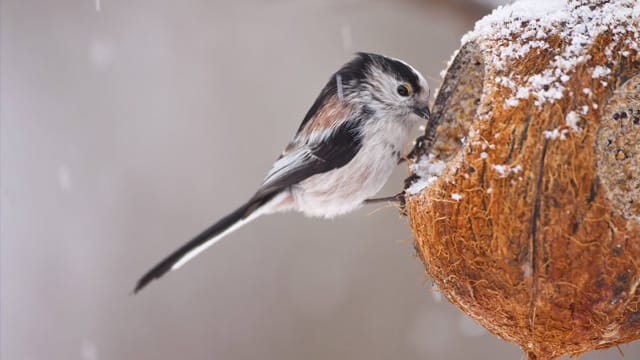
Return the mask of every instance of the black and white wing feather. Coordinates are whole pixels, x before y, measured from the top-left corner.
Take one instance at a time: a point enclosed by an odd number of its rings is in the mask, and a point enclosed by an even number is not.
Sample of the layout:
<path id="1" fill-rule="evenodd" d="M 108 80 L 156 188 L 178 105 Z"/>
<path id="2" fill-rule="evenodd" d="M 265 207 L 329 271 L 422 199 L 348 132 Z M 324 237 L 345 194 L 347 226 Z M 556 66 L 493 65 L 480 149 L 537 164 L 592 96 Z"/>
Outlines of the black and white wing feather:
<path id="1" fill-rule="evenodd" d="M 343 122 L 335 128 L 328 130 L 326 136 L 311 143 L 305 143 L 291 148 L 277 160 L 258 191 L 256 196 L 284 190 L 314 175 L 327 172 L 344 166 L 352 160 L 361 148 L 363 141 L 360 120 Z"/>

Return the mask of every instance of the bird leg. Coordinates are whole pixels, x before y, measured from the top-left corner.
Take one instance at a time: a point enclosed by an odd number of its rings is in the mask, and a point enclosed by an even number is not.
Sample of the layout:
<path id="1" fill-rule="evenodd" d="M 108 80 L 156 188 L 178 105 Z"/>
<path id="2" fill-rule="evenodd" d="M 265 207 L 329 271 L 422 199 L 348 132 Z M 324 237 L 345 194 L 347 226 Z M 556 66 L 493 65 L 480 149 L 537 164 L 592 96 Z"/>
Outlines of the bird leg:
<path id="1" fill-rule="evenodd" d="M 398 204 L 402 207 L 404 207 L 404 191 L 392 196 L 377 198 L 367 199 L 363 202 L 366 204 L 373 204 L 383 202 L 389 202 Z"/>

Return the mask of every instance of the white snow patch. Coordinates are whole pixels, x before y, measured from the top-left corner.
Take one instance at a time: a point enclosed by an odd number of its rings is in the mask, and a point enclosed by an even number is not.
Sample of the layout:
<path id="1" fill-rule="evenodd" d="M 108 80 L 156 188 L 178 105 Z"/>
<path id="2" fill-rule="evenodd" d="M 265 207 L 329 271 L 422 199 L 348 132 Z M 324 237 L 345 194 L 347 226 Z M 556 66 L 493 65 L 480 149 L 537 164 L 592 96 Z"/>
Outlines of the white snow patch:
<path id="1" fill-rule="evenodd" d="M 452 193 L 451 196 L 451 198 L 455 201 L 459 202 L 463 197 L 463 195 L 456 193 Z"/>
<path id="2" fill-rule="evenodd" d="M 594 79 L 600 78 L 608 75 L 611 73 L 611 69 L 605 66 L 597 65 L 597 66 L 593 68 L 593 72 L 591 73 L 591 77 Z"/>
<path id="3" fill-rule="evenodd" d="M 583 130 L 577 125 L 581 118 L 575 111 L 570 111 L 565 118 L 565 125 L 555 129 L 551 130 L 547 130 L 543 131 L 543 135 L 546 139 L 553 140 L 558 140 L 556 139 L 565 140 L 566 136 L 569 132 L 579 133 Z M 588 112 L 588 106 L 582 106 L 582 113 L 585 114 Z"/>
<path id="4" fill-rule="evenodd" d="M 557 129 L 543 131 L 543 135 L 546 139 L 553 140 L 558 140 L 556 139 L 565 140 L 566 138 L 566 134 L 568 133 L 568 129 L 564 128 L 564 129 L 555 128 Z"/>
<path id="5" fill-rule="evenodd" d="M 502 177 L 506 177 L 508 173 L 508 167 L 504 165 L 494 165 L 496 164 L 492 165 L 493 169 L 497 171 L 500 175 Z"/>
<path id="6" fill-rule="evenodd" d="M 601 3 L 596 6 L 563 0 L 521 0 L 508 5 L 498 7 L 493 12 L 476 23 L 474 30 L 464 35 L 461 41 L 464 44 L 472 41 L 478 43 L 491 57 L 488 62 L 496 68 L 496 83 L 509 89 L 516 94 L 503 103 L 506 108 L 516 106 L 515 99 L 525 99 L 533 94 L 535 106 L 540 107 L 546 103 L 552 103 L 562 98 L 566 90 L 563 84 L 567 82 L 577 66 L 591 59 L 587 52 L 593 40 L 603 33 L 611 32 L 613 36 L 612 45 L 622 42 L 630 49 L 639 50 L 638 41 L 638 32 L 634 24 L 640 16 L 638 2 L 631 0 L 621 0 Z M 510 71 L 512 63 L 525 56 L 533 49 L 541 49 L 552 52 L 554 56 L 549 67 L 536 74 L 522 78 Z M 546 39 L 553 35 L 566 39 L 566 47 L 550 47 Z M 602 66 L 597 66 L 592 69 L 593 79 L 607 76 L 610 72 L 609 68 Z M 610 47 L 603 51 L 614 56 Z M 515 84 L 526 84 L 516 89 Z M 500 44 L 498 48 L 492 49 L 495 44 Z"/>
<path id="7" fill-rule="evenodd" d="M 488 158 L 488 154 L 487 153 L 483 151 L 483 152 L 480 153 L 480 158 L 482 159 L 486 159 Z"/>
<path id="8" fill-rule="evenodd" d="M 576 112 L 572 111 L 570 112 L 569 112 L 565 118 L 565 123 L 568 128 L 572 131 L 576 132 L 580 132 L 583 130 L 577 125 L 580 120 L 580 117 Z"/>
<path id="9" fill-rule="evenodd" d="M 521 99 L 528 99 L 530 95 L 530 92 L 528 88 L 524 87 L 519 87 L 516 94 L 516 98 Z"/>
<path id="10" fill-rule="evenodd" d="M 433 155 L 431 154 L 427 156 L 424 156 L 417 162 L 412 165 L 411 168 L 411 172 L 421 177 L 407 189 L 407 192 L 412 195 L 418 193 L 428 186 L 441 175 L 446 165 L 444 161 L 435 159 Z"/>
<path id="11" fill-rule="evenodd" d="M 514 107 L 518 105 L 520 101 L 513 97 L 511 97 L 505 100 L 505 104 L 507 108 L 510 107 Z"/>
<path id="12" fill-rule="evenodd" d="M 519 165 L 511 167 L 507 165 L 499 165 L 493 164 L 492 167 L 502 178 L 506 177 L 513 173 L 514 174 L 516 174 L 523 170 L 522 169 L 521 165 Z"/>

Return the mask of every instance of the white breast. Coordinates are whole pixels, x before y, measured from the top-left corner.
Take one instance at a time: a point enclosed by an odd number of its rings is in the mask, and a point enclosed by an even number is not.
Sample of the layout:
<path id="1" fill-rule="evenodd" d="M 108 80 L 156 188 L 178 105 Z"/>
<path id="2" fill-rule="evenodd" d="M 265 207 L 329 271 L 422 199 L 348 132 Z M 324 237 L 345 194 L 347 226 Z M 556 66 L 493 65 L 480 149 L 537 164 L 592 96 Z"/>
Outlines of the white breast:
<path id="1" fill-rule="evenodd" d="M 361 206 L 363 201 L 374 196 L 383 186 L 393 171 L 399 158 L 403 154 L 405 145 L 408 141 L 411 126 L 407 122 L 371 119 L 376 122 L 365 128 L 362 148 L 348 164 L 340 168 L 321 174 L 315 175 L 303 181 L 291 189 L 295 209 L 309 216 L 331 217 L 349 212 Z"/>

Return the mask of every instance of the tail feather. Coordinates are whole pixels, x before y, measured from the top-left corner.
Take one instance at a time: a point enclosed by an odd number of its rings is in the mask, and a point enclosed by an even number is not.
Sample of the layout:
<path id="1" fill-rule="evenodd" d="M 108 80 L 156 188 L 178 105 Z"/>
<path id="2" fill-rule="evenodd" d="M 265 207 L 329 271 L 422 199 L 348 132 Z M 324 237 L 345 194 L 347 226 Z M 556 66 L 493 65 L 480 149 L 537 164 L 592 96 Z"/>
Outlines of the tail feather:
<path id="1" fill-rule="evenodd" d="M 176 250 L 142 276 L 136 284 L 133 293 L 137 293 L 152 281 L 161 277 L 167 273 L 180 267 L 215 243 L 221 238 L 256 218 L 264 213 L 263 205 L 270 200 L 272 196 L 266 199 L 253 199 L 248 202 L 215 223 L 191 240 Z"/>

